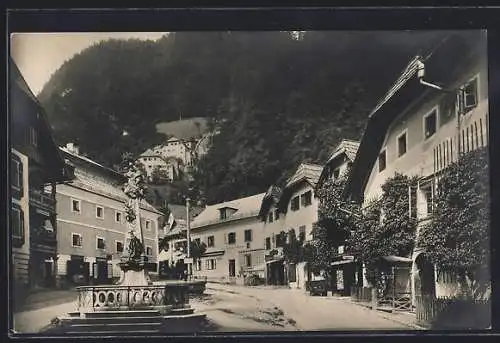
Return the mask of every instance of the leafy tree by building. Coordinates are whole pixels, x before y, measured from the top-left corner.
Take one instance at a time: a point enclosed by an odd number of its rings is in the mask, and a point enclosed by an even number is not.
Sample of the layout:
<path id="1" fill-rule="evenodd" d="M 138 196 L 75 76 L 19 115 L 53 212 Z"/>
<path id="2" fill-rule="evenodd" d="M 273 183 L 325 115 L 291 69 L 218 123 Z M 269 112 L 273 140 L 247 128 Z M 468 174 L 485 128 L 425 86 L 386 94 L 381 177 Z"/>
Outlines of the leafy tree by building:
<path id="1" fill-rule="evenodd" d="M 488 152 L 487 148 L 481 148 L 465 155 L 446 169 L 444 174 L 439 178 L 437 193 L 434 202 L 434 210 L 431 217 L 431 222 L 423 228 L 419 234 L 418 246 L 423 249 L 426 255 L 438 268 L 456 273 L 463 295 L 472 298 L 481 298 L 486 294 L 489 288 L 490 253 L 489 244 L 490 227 L 489 210 L 489 179 Z"/>

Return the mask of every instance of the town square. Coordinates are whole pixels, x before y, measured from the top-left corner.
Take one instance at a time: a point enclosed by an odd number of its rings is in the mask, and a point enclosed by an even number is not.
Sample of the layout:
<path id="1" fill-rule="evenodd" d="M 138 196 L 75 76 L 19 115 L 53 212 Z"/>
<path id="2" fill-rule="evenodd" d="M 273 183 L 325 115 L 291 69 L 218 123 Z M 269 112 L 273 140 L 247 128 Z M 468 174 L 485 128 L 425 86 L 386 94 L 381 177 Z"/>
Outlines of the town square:
<path id="1" fill-rule="evenodd" d="M 11 333 L 37 335 L 103 335 L 228 332 L 381 331 L 490 329 L 491 287 L 489 237 L 489 141 L 487 31 L 480 30 L 448 31 L 406 31 L 288 31 L 140 32 L 12 34 L 9 63 L 10 169 L 10 265 Z"/>

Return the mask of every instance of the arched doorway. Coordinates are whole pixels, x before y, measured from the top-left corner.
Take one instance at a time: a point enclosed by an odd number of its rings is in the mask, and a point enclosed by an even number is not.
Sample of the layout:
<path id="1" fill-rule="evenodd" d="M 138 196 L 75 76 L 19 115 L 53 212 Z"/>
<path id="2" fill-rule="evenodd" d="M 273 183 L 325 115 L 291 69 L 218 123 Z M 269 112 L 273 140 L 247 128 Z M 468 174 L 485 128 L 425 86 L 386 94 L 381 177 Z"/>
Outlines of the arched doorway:
<path id="1" fill-rule="evenodd" d="M 427 258 L 423 252 L 416 257 L 415 261 L 417 268 L 417 274 L 415 280 L 415 291 L 417 296 L 428 296 L 435 297 L 436 292 L 435 275 L 434 265 Z"/>

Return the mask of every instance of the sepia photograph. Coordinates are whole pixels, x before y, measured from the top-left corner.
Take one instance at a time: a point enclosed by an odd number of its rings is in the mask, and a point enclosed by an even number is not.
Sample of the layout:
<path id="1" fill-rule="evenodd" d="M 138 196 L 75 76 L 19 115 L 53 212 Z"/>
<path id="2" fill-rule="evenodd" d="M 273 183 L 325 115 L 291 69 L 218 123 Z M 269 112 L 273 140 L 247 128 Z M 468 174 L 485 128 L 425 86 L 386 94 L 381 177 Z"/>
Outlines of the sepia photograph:
<path id="1" fill-rule="evenodd" d="M 10 56 L 8 62 L 10 159 L 9 286 L 11 334 L 89 336 L 234 333 L 369 331 L 491 330 L 491 304 L 488 67 L 487 30 L 299 31 L 219 31 L 137 32 L 15 32 L 10 35 Z"/>

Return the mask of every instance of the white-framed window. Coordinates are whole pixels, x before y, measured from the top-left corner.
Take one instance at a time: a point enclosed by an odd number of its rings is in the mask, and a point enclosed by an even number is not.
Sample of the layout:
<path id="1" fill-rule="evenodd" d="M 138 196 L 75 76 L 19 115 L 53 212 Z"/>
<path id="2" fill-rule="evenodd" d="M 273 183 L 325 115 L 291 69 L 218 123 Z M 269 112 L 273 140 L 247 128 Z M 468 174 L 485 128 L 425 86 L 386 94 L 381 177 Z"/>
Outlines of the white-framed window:
<path id="1" fill-rule="evenodd" d="M 304 207 L 306 207 L 312 204 L 312 191 L 308 191 L 301 195 L 301 205 Z"/>
<path id="2" fill-rule="evenodd" d="M 387 161 L 386 156 L 386 149 L 383 149 L 380 153 L 378 157 L 378 160 L 379 172 L 381 172 L 386 169 L 386 165 Z"/>
<path id="3" fill-rule="evenodd" d="M 71 199 L 71 212 L 76 213 L 81 213 L 81 200 L 75 199 Z"/>
<path id="4" fill-rule="evenodd" d="M 213 234 L 212 236 L 208 236 L 207 241 L 207 246 L 210 247 L 214 247 L 215 245 L 215 240 Z"/>
<path id="5" fill-rule="evenodd" d="M 208 259 L 206 260 L 205 261 L 205 269 L 209 270 L 213 270 L 216 269 L 216 259 Z"/>
<path id="6" fill-rule="evenodd" d="M 115 213 L 115 222 L 117 223 L 121 223 L 122 221 L 122 213 L 120 211 L 116 210 Z"/>
<path id="7" fill-rule="evenodd" d="M 197 259 L 195 265 L 195 270 L 197 271 L 201 271 L 202 269 L 202 264 L 201 259 Z"/>
<path id="8" fill-rule="evenodd" d="M 151 222 L 150 220 L 145 220 L 145 226 L 146 230 L 151 230 L 152 227 Z"/>
<path id="9" fill-rule="evenodd" d="M 38 133 L 36 128 L 34 127 L 29 127 L 29 143 L 34 146 L 37 147 L 38 145 Z"/>
<path id="10" fill-rule="evenodd" d="M 461 87 L 461 88 L 463 92 L 463 106 L 464 112 L 467 112 L 473 108 L 477 106 L 479 97 L 478 94 L 478 79 L 479 79 L 478 75 L 476 75 L 470 80 Z"/>
<path id="11" fill-rule="evenodd" d="M 105 248 L 105 239 L 102 237 L 96 237 L 96 248 L 100 250 L 104 250 Z"/>
<path id="12" fill-rule="evenodd" d="M 16 189 L 22 189 L 22 180 L 23 182 L 22 173 L 22 163 L 18 156 L 14 154 L 12 154 L 11 163 L 11 182 L 12 186 Z"/>
<path id="13" fill-rule="evenodd" d="M 407 153 L 407 130 L 404 130 L 397 138 L 397 145 L 398 157 L 400 157 Z"/>
<path id="14" fill-rule="evenodd" d="M 244 241 L 247 242 L 251 242 L 252 240 L 252 230 L 250 229 L 248 229 L 244 231 Z"/>
<path id="15" fill-rule="evenodd" d="M 11 220 L 12 228 L 12 236 L 13 238 L 22 239 L 24 238 L 24 214 L 21 208 L 14 204 L 12 204 Z"/>
<path id="16" fill-rule="evenodd" d="M 77 233 L 72 233 L 72 247 L 77 247 L 81 248 L 83 245 L 83 238 L 81 234 Z"/>
<path id="17" fill-rule="evenodd" d="M 96 218 L 100 219 L 104 219 L 104 208 L 102 206 L 96 205 Z"/>
<path id="18" fill-rule="evenodd" d="M 423 116 L 423 124 L 424 140 L 425 140 L 432 136 L 437 132 L 438 114 L 438 108 L 436 105 L 430 112 Z"/>
<path id="19" fill-rule="evenodd" d="M 271 239 L 270 237 L 266 237 L 265 242 L 265 248 L 266 250 L 270 250 L 271 248 Z"/>
<path id="20" fill-rule="evenodd" d="M 247 267 L 251 267 L 252 265 L 251 254 L 246 254 L 245 257 L 245 266 Z"/>
<path id="21" fill-rule="evenodd" d="M 293 211 L 296 211 L 300 209 L 300 201 L 299 196 L 295 196 L 291 201 L 290 209 Z"/>
<path id="22" fill-rule="evenodd" d="M 124 246 L 123 241 L 117 241 L 119 240 L 115 241 L 115 246 L 117 254 L 118 253 L 122 253 L 124 250 Z"/>
<path id="23" fill-rule="evenodd" d="M 153 250 L 151 246 L 146 246 L 146 256 L 147 256 L 151 257 L 153 254 Z"/>
<path id="24" fill-rule="evenodd" d="M 236 242 L 236 233 L 234 232 L 230 232 L 227 237 L 228 239 L 228 244 L 235 244 Z"/>

